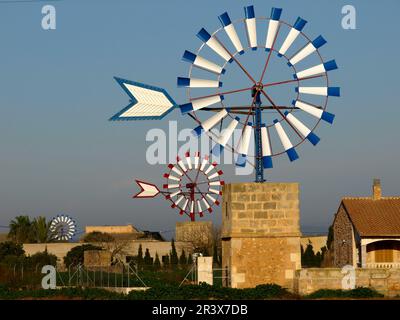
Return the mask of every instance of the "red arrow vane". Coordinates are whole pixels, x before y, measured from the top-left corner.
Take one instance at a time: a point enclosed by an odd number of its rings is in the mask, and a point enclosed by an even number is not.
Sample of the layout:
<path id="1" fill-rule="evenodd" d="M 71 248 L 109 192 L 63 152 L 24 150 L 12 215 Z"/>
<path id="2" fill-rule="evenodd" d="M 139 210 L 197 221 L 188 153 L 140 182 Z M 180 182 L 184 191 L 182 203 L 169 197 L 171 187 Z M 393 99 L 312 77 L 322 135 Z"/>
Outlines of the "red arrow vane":
<path id="1" fill-rule="evenodd" d="M 133 198 L 153 198 L 159 194 L 160 192 L 156 185 L 146 182 L 138 180 L 135 180 L 135 181 L 141 189 L 140 192 L 133 196 Z"/>

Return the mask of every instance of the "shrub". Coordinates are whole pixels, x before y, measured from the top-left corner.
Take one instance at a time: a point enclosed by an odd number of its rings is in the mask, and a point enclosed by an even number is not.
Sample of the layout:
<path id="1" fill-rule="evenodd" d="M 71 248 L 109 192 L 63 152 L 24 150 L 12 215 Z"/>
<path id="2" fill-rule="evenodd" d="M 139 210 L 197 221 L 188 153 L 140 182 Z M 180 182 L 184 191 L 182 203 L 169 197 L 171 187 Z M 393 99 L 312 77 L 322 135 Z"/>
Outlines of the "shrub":
<path id="1" fill-rule="evenodd" d="M 335 289 L 337 290 L 329 289 L 322 289 L 314 292 L 305 297 L 311 299 L 334 298 L 376 298 L 383 297 L 383 295 L 379 293 L 374 289 L 365 287 L 358 287 L 351 290 L 347 290 Z"/>
<path id="2" fill-rule="evenodd" d="M 45 265 L 51 265 L 56 266 L 57 262 L 57 258 L 54 254 L 49 254 L 46 249 L 44 252 L 40 252 L 36 253 L 26 258 L 28 267 L 34 268 L 36 270 L 37 267 L 41 267 Z"/>
<path id="3" fill-rule="evenodd" d="M 19 257 L 24 255 L 25 253 L 25 251 L 23 249 L 22 244 L 18 244 L 11 241 L 5 241 L 7 242 L 0 243 L 0 262 L 7 256 L 12 256 Z"/>

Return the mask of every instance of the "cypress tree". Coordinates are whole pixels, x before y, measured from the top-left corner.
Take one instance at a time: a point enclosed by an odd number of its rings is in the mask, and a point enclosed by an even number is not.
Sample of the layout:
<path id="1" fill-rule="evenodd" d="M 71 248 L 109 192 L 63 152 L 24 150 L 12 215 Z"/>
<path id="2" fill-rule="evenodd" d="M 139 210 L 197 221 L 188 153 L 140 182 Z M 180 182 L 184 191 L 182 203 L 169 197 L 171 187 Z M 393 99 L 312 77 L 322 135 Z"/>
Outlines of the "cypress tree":
<path id="1" fill-rule="evenodd" d="M 153 266 L 155 271 L 156 270 L 160 270 L 161 266 L 160 260 L 157 251 L 156 253 L 154 262 Z"/>
<path id="2" fill-rule="evenodd" d="M 144 264 L 147 269 L 150 269 L 153 265 L 153 259 L 150 255 L 149 249 L 147 247 L 146 249 L 144 259 Z"/>
<path id="3" fill-rule="evenodd" d="M 193 263 L 192 254 L 190 254 L 188 255 L 187 264 L 191 266 Z"/>
<path id="4" fill-rule="evenodd" d="M 144 260 L 143 262 L 143 253 L 142 246 L 140 243 L 138 250 L 137 261 L 136 259 L 138 267 L 140 268 L 143 264 Z"/>
<path id="5" fill-rule="evenodd" d="M 187 264 L 187 260 L 186 255 L 184 250 L 183 248 L 179 259 L 179 263 L 182 267 L 183 266 Z"/>
<path id="6" fill-rule="evenodd" d="M 170 262 L 169 255 L 166 255 L 162 256 L 163 267 L 166 269 L 168 269 L 170 265 Z"/>
<path id="7" fill-rule="evenodd" d="M 176 265 L 177 267 L 179 261 L 178 258 L 177 252 L 175 246 L 175 242 L 173 238 L 172 237 L 171 244 L 170 259 L 170 263 L 172 267 L 172 268 L 176 268 Z"/>

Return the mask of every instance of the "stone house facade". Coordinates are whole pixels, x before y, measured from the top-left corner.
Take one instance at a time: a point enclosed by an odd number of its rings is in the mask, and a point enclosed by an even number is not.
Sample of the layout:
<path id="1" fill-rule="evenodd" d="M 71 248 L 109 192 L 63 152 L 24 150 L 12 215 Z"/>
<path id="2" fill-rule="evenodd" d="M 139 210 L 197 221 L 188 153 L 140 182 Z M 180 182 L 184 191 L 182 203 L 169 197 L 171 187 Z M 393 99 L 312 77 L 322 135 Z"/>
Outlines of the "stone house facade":
<path id="1" fill-rule="evenodd" d="M 333 226 L 333 265 L 340 268 L 346 265 L 351 265 L 355 267 L 368 268 L 400 268 L 400 197 L 382 197 L 381 192 L 381 185 L 379 180 L 375 178 L 371 197 L 343 198 L 334 219 Z"/>

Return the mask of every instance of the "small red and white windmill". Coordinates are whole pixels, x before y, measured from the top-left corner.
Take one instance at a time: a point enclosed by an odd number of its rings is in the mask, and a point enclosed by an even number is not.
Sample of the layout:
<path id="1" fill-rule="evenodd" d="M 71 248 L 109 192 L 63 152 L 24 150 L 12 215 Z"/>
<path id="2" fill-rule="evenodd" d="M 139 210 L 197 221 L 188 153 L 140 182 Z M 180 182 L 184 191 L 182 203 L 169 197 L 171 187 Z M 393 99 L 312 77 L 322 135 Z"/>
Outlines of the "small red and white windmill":
<path id="1" fill-rule="evenodd" d="M 210 163 L 209 158 L 206 154 L 202 159 L 197 151 L 192 158 L 188 151 L 183 159 L 177 156 L 177 164 L 168 164 L 168 172 L 162 176 L 167 180 L 161 191 L 156 185 L 139 180 L 135 180 L 138 185 L 141 189 L 133 198 L 154 198 L 160 193 L 164 195 L 166 199 L 172 202 L 171 207 L 179 210 L 180 215 L 186 214 L 194 222 L 197 214 L 201 218 L 207 210 L 210 214 L 213 211 L 212 207 L 219 204 L 219 196 L 222 195 L 222 188 L 224 182 L 221 178 L 223 172 L 217 168 L 217 162 Z"/>

